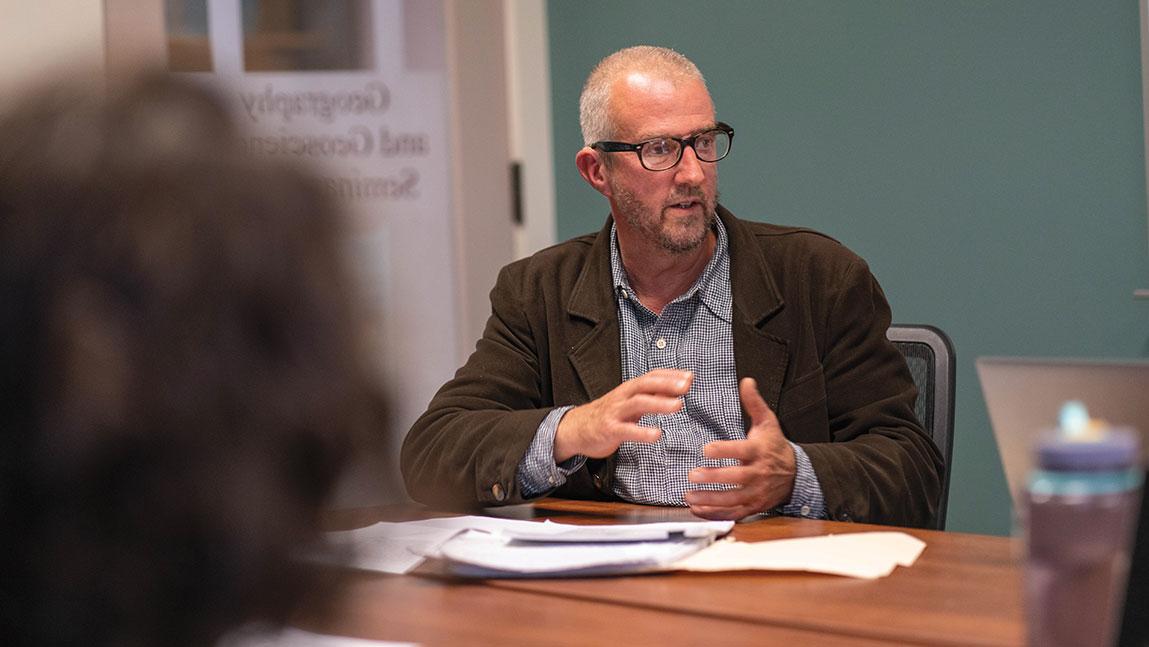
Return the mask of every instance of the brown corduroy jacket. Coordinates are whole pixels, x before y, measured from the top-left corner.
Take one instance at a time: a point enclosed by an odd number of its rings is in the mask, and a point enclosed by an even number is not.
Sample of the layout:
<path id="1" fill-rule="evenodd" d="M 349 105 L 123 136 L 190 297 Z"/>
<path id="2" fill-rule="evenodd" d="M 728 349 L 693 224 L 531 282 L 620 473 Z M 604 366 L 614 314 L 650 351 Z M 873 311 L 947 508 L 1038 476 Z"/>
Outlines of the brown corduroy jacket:
<path id="1" fill-rule="evenodd" d="M 739 220 L 721 206 L 717 210 L 729 234 L 733 304 L 733 343 L 738 377 L 754 377 L 765 400 L 777 414 L 785 435 L 806 450 L 823 491 L 831 519 L 927 527 L 934 523 L 944 465 L 939 451 L 921 428 L 913 412 L 916 391 L 903 357 L 885 338 L 891 315 L 884 294 L 863 260 L 832 239 L 814 231 Z M 544 417 L 556 406 L 581 404 L 600 397 L 621 383 L 620 327 L 610 268 L 609 220 L 600 232 L 572 239 L 504 267 L 491 293 L 492 314 L 473 354 L 450 382 L 443 386 L 406 436 L 400 461 L 408 493 L 416 500 L 436 506 L 461 507 L 522 503 L 515 472 Z M 573 498 L 612 499 L 613 459 L 590 460 L 552 495 Z"/>

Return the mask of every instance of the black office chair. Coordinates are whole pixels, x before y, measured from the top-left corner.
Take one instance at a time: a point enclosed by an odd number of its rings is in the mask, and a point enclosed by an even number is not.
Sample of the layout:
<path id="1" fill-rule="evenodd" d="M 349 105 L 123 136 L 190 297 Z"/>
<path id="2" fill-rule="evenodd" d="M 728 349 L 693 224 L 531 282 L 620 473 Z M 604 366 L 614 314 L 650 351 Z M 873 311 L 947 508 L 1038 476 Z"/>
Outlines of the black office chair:
<path id="1" fill-rule="evenodd" d="M 887 336 L 905 357 L 914 382 L 919 391 L 914 412 L 942 453 L 945 464 L 937 520 L 937 529 L 944 531 L 952 462 L 955 378 L 955 363 L 953 346 L 947 335 L 936 327 L 925 325 L 895 324 L 888 329 Z"/>

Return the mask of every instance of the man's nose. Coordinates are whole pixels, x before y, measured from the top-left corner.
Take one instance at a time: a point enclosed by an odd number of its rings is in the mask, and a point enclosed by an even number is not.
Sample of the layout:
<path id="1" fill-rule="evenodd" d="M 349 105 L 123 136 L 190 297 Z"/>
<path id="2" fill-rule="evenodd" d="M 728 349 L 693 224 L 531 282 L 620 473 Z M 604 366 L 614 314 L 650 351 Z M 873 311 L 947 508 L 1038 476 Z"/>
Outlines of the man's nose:
<path id="1" fill-rule="evenodd" d="M 683 152 L 682 157 L 675 169 L 677 183 L 684 184 L 697 185 L 701 183 L 705 176 L 704 170 L 702 166 L 703 163 L 699 160 L 692 146 L 687 146 Z"/>

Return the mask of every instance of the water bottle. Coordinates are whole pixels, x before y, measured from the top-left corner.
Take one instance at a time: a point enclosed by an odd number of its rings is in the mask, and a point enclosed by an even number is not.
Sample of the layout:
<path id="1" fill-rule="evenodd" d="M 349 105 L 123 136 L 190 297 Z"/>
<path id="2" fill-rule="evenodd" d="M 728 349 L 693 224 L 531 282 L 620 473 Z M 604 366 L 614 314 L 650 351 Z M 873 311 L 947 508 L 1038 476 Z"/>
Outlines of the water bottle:
<path id="1" fill-rule="evenodd" d="M 1042 438 L 1036 448 L 1036 467 L 1026 489 L 1024 517 L 1026 545 L 1025 593 L 1030 646 L 1112 645 L 1116 618 L 1128 569 L 1132 530 L 1139 507 L 1142 473 L 1138 465 L 1138 437 L 1132 430 L 1112 428 L 1091 419 L 1081 403 L 1068 403 L 1062 410 L 1060 429 Z"/>

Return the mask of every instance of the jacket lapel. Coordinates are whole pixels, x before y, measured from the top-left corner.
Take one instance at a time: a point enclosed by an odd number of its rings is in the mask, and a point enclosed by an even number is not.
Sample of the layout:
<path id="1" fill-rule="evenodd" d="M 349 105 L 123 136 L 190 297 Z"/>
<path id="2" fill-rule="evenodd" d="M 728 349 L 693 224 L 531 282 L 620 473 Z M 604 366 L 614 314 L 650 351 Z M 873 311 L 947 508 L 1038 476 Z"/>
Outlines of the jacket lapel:
<path id="1" fill-rule="evenodd" d="M 733 307 L 732 333 L 736 367 L 738 378 L 751 377 L 756 379 L 760 393 L 773 410 L 777 410 L 789 358 L 788 341 L 765 331 L 765 323 L 785 306 L 760 246 L 751 232 L 725 208 L 718 206 L 718 213 L 729 234 Z"/>
<path id="2" fill-rule="evenodd" d="M 570 296 L 568 307 L 570 330 L 565 338 L 573 341 L 568 356 L 576 374 L 586 392 L 588 401 L 602 396 L 621 383 L 620 331 L 610 266 L 610 234 L 612 219 L 608 217 L 606 223 L 595 239 Z"/>

